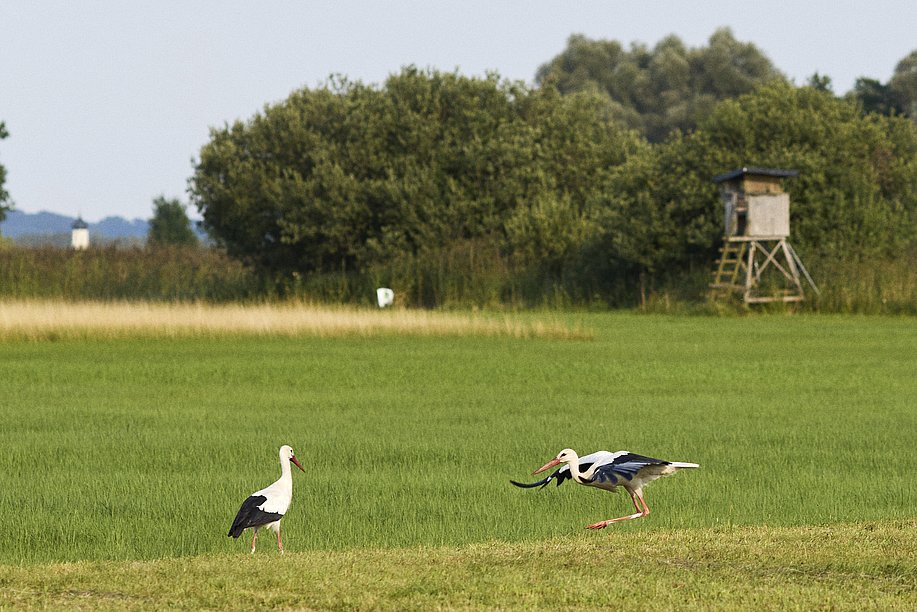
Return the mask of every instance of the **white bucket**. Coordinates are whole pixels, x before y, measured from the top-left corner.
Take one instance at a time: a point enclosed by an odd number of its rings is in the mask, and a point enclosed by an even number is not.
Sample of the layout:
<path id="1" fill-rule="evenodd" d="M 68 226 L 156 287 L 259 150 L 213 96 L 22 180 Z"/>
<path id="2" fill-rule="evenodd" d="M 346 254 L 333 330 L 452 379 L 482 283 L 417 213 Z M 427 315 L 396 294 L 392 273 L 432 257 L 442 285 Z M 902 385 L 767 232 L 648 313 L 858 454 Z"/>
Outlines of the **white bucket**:
<path id="1" fill-rule="evenodd" d="M 394 291 L 388 288 L 377 288 L 377 300 L 379 308 L 383 308 L 389 306 L 393 304 L 394 296 Z"/>

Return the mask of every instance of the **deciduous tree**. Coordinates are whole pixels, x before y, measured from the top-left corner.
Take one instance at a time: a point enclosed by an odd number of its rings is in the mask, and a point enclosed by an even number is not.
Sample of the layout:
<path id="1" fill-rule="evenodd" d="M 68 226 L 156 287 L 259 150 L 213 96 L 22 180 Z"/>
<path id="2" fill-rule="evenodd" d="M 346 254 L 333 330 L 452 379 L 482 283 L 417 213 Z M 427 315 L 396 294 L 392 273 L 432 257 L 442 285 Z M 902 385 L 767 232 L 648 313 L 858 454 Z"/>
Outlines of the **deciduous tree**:
<path id="1" fill-rule="evenodd" d="M 912 121 L 917 122 L 917 49 L 898 62 L 892 77 L 887 84 L 873 78 L 861 77 L 857 79 L 853 90 L 845 96 L 860 103 L 863 112 L 890 115 L 896 114 L 908 116 Z"/>
<path id="2" fill-rule="evenodd" d="M 3 188 L 6 180 L 6 168 L 0 163 L 0 223 L 6 218 L 7 213 L 12 207 L 8 192 Z M 9 135 L 4 122 L 0 122 L 0 140 L 6 139 Z"/>
<path id="3" fill-rule="evenodd" d="M 752 44 L 738 41 L 727 27 L 716 31 L 710 38 L 706 47 L 690 49 L 675 35 L 667 36 L 652 49 L 636 42 L 627 51 L 619 41 L 593 40 L 581 35 L 571 36 L 564 51 L 537 71 L 537 81 L 542 84 L 554 84 L 561 92 L 598 91 L 608 95 L 610 108 L 631 127 L 640 130 L 651 142 L 660 142 L 675 129 L 684 132 L 694 129 L 698 121 L 707 116 L 718 101 L 749 92 L 762 83 L 783 78 L 767 57 Z"/>
<path id="4" fill-rule="evenodd" d="M 899 62 L 889 83 L 890 88 L 896 98 L 898 106 L 902 112 L 908 116 L 912 121 L 917 122 L 917 50 L 914 50 Z"/>
<path id="5" fill-rule="evenodd" d="M 167 199 L 162 195 L 153 200 L 154 213 L 149 225 L 148 243 L 152 245 L 196 245 L 198 240 L 191 226 L 191 221 L 187 215 L 185 205 L 176 199 Z"/>
<path id="6" fill-rule="evenodd" d="M 282 274 L 357 270 L 407 254 L 420 256 L 454 243 L 488 236 L 509 252 L 531 253 L 537 233 L 551 230 L 535 220 L 542 212 L 561 203 L 568 214 L 551 216 L 552 223 L 583 224 L 583 228 L 555 228 L 570 240 L 587 232 L 589 211 L 608 172 L 623 161 L 639 138 L 616 123 L 602 97 L 592 94 L 561 96 L 552 86 L 535 89 L 500 80 L 497 75 L 479 78 L 407 68 L 376 88 L 338 78 L 321 88 L 300 90 L 247 121 L 212 131 L 210 142 L 203 148 L 191 184 L 192 195 L 210 233 L 233 254 L 268 272 Z M 568 251 L 567 247 L 549 248 L 553 257 Z"/>

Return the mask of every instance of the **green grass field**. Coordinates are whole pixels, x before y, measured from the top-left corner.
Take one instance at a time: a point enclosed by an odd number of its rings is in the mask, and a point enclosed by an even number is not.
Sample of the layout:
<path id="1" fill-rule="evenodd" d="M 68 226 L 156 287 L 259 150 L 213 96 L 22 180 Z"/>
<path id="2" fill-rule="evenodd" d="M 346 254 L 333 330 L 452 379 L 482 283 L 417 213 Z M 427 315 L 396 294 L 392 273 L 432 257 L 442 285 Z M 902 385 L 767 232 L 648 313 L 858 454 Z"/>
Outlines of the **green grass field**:
<path id="1" fill-rule="evenodd" d="M 846 571 L 862 582 L 834 605 L 854 608 L 858 591 L 884 604 L 915 601 L 914 563 L 901 560 L 896 542 L 914 549 L 917 509 L 917 327 L 913 319 L 820 316 L 720 318 L 577 314 L 568 323 L 592 331 L 593 339 L 389 335 L 327 337 L 221 336 L 7 341 L 0 344 L 0 422 L 0 565 L 0 605 L 140 606 L 245 607 L 244 602 L 325 607 L 496 606 L 584 607 L 609 605 L 592 577 L 552 596 L 514 599 L 526 581 L 499 558 L 558 555 L 568 575 L 575 550 L 615 559 L 622 547 L 663 564 L 653 588 L 662 589 L 695 555 L 717 565 L 703 589 L 686 578 L 683 603 L 754 605 L 741 564 L 730 563 L 746 541 L 752 554 L 792 560 L 794 551 L 830 574 L 833 558 L 853 558 L 871 540 L 877 551 L 822 584 L 844 589 Z M 320 571 L 324 558 L 336 568 L 368 551 L 393 573 L 430 559 L 459 558 L 455 576 L 447 563 L 420 571 L 436 573 L 437 596 L 401 599 L 366 586 L 363 597 L 327 589 L 295 604 L 266 587 L 263 601 L 249 579 L 279 562 L 271 537 L 259 538 L 259 560 L 247 558 L 248 536 L 237 542 L 224 535 L 242 499 L 278 477 L 277 447 L 291 443 L 309 473 L 294 472 L 294 501 L 283 527 L 289 570 Z M 585 524 L 630 512 L 629 498 L 569 484 L 534 492 L 511 488 L 508 479 L 523 479 L 565 446 L 584 452 L 625 449 L 662 458 L 698 462 L 703 467 L 656 482 L 647 489 L 650 517 L 586 533 Z M 161 587 L 174 571 L 175 584 L 189 590 L 187 600 L 157 599 L 121 586 L 133 572 L 152 572 Z M 810 533 L 813 525 L 835 530 L 842 540 L 814 545 L 808 557 L 791 534 Z M 506 579 L 485 581 L 474 596 L 448 590 L 469 568 Z M 542 578 L 549 566 L 516 564 Z M 667 573 L 667 546 L 681 546 Z M 719 538 L 734 548 L 716 561 Z M 793 597 L 789 586 L 784 604 L 806 605 Z M 186 576 L 199 577 L 199 599 Z M 633 599 L 636 606 L 651 606 L 652 599 Z M 353 564 L 348 580 L 362 580 Z"/>

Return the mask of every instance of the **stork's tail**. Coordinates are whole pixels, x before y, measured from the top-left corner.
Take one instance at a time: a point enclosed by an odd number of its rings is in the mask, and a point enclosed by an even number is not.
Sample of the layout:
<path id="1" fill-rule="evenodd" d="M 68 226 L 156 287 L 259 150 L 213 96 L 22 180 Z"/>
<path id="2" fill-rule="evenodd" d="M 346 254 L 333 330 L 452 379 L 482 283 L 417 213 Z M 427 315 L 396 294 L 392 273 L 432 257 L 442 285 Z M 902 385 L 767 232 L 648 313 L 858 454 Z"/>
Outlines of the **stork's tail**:
<path id="1" fill-rule="evenodd" d="M 671 462 L 668 464 L 675 468 L 700 468 L 699 464 L 695 463 L 687 462 Z"/>

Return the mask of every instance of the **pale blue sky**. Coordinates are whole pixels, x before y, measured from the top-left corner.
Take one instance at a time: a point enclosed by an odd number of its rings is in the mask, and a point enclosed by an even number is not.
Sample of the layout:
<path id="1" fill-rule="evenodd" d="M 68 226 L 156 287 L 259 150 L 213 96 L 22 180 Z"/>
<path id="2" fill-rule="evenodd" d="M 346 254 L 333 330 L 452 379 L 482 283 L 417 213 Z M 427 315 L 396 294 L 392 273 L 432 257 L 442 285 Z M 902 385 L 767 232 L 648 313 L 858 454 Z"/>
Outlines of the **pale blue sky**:
<path id="1" fill-rule="evenodd" d="M 587 1 L 565 0 L 469 0 L 449 2 L 431 0 L 355 1 L 129 0 L 1 0 L 0 11 L 0 116 L 12 136 L 0 143 L 0 163 L 8 169 L 7 187 L 18 209 L 28 212 L 46 210 L 97 221 L 107 215 L 150 218 L 153 198 L 160 194 L 187 201 L 186 186 L 194 158 L 208 138 L 208 128 L 258 113 L 265 103 L 279 101 L 301 86 L 316 87 L 333 72 L 374 84 L 409 64 L 479 76 L 492 69 L 505 77 L 532 83 L 537 67 L 562 51 L 570 34 L 652 45 L 672 32 L 691 46 L 702 46 L 717 27 L 730 26 L 739 40 L 753 42 L 790 78 L 802 84 L 814 71 L 832 77 L 836 93 L 848 92 L 858 75 L 888 81 L 897 62 L 917 47 L 917 0 L 758 0 L 621 0 Z"/>

